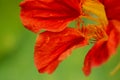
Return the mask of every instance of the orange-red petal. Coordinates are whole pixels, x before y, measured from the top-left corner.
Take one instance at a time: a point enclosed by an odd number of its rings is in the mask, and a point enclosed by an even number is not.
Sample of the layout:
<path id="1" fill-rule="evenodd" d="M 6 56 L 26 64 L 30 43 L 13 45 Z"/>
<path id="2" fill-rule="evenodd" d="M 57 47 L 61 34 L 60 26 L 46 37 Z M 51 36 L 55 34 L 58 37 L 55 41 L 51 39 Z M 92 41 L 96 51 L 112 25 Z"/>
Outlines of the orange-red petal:
<path id="1" fill-rule="evenodd" d="M 120 22 L 120 0 L 100 0 L 103 4 L 105 6 L 106 14 L 109 20 L 114 19 L 119 20 Z"/>
<path id="2" fill-rule="evenodd" d="M 83 37 L 79 31 L 79 30 L 71 28 L 68 28 L 66 29 L 61 32 L 49 32 L 47 31 L 40 34 L 39 35 L 36 42 L 35 48 L 35 52 L 34 56 L 35 64 L 37 68 L 40 71 L 38 72 L 45 73 L 43 72 L 52 73 L 54 71 L 61 61 L 65 59 L 66 57 L 70 55 L 71 50 L 72 50 L 77 47 L 80 46 L 86 45 L 87 43 L 86 39 Z"/>
<path id="3" fill-rule="evenodd" d="M 43 29 L 54 32 L 58 32 L 63 30 L 70 21 L 74 19 L 80 15 L 79 0 L 24 0 L 20 5 L 21 9 L 21 13 L 20 15 L 22 22 L 26 28 L 34 32 L 38 32 L 42 29 Z"/>
<path id="4" fill-rule="evenodd" d="M 88 76 L 91 72 L 92 67 L 98 66 L 102 64 L 109 58 L 109 54 L 107 46 L 107 41 L 103 39 L 100 40 L 96 42 L 96 43 L 92 48 L 87 54 L 85 58 L 84 64 L 83 71 L 86 76 Z"/>
<path id="5" fill-rule="evenodd" d="M 115 53 L 117 48 L 120 43 L 120 21 L 115 20 L 111 20 L 110 22 L 109 20 L 109 24 L 107 28 L 108 28 L 107 30 L 108 36 L 109 34 L 108 45 L 109 51 L 111 54 Z"/>

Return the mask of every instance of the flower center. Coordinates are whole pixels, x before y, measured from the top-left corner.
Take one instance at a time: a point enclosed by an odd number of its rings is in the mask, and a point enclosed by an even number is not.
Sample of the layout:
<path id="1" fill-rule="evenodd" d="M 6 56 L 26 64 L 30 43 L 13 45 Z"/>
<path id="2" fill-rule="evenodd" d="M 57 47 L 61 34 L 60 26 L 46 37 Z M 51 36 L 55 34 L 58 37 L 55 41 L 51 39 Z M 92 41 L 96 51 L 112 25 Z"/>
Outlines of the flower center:
<path id="1" fill-rule="evenodd" d="M 105 39 L 109 38 L 107 37 L 106 28 L 108 24 L 108 22 L 104 8 L 104 7 L 99 1 L 95 0 L 94 1 L 92 0 L 87 0 L 85 1 L 84 2 L 82 6 L 82 10 L 83 9 L 80 16 L 75 20 L 76 22 L 76 26 L 85 36 L 86 37 L 91 40 L 94 41 L 96 41 L 104 38 Z"/>

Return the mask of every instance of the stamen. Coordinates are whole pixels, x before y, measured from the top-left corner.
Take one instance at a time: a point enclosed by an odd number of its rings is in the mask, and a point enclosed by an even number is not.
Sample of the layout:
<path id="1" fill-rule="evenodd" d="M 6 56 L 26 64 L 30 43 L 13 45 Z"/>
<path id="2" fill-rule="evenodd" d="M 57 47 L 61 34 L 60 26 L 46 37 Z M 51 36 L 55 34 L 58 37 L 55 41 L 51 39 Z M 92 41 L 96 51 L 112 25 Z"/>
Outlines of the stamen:
<path id="1" fill-rule="evenodd" d="M 107 39 L 107 35 L 105 31 L 105 29 L 100 26 L 92 25 L 87 25 L 89 26 L 84 26 L 81 28 L 81 32 L 90 40 L 90 43 L 93 43 L 103 38 Z"/>
<path id="2" fill-rule="evenodd" d="M 76 22 L 76 26 L 79 30 L 82 24 L 83 25 L 84 25 L 84 21 L 80 18 L 77 18 L 75 22 Z"/>

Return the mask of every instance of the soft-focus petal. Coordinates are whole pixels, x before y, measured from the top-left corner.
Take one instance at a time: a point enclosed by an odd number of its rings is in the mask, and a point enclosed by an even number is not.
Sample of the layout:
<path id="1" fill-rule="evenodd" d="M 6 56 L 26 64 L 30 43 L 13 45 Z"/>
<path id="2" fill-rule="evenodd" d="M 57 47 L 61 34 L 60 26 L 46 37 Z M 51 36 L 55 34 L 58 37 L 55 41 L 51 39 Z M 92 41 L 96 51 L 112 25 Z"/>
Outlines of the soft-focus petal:
<path id="1" fill-rule="evenodd" d="M 38 32 L 42 29 L 43 29 L 54 32 L 62 31 L 70 21 L 74 19 L 80 15 L 80 9 L 79 4 L 80 0 L 27 0 L 23 1 L 20 5 L 21 9 L 21 15 L 20 15 L 22 22 L 26 28 L 34 32 Z"/>
<path id="2" fill-rule="evenodd" d="M 109 29 L 107 31 L 109 36 L 108 43 L 109 52 L 112 54 L 115 53 L 117 48 L 120 43 L 120 21 L 113 20 L 109 21 L 109 24 L 107 28 Z"/>
<path id="3" fill-rule="evenodd" d="M 77 29 L 68 28 L 66 29 L 61 32 L 55 32 L 57 33 L 52 32 L 48 32 L 48 31 L 42 33 L 38 36 L 37 41 L 35 47 L 35 52 L 34 56 L 35 64 L 37 68 L 40 71 L 38 72 L 45 73 L 43 72 L 51 73 L 55 70 L 59 63 L 63 60 L 68 56 L 70 55 L 71 50 L 72 50 L 77 47 L 80 46 L 86 45 L 87 43 L 87 41 L 85 39 Z"/>
<path id="4" fill-rule="evenodd" d="M 106 14 L 109 20 L 114 19 L 116 19 L 120 21 L 120 0 L 100 0 L 103 4 L 105 6 Z"/>
<path id="5" fill-rule="evenodd" d="M 96 43 L 92 48 L 87 54 L 85 58 L 84 64 L 83 71 L 87 77 L 91 72 L 92 67 L 98 66 L 104 63 L 104 61 L 105 63 L 107 59 L 108 61 L 109 55 L 109 54 L 107 46 L 107 41 L 103 39 L 101 40 L 100 40 L 97 42 Z"/>
<path id="6" fill-rule="evenodd" d="M 116 31 L 119 35 L 120 33 L 120 21 L 116 20 L 109 20 L 108 31 L 109 29 L 108 33 L 109 32 L 113 30 L 115 30 L 115 33 Z"/>

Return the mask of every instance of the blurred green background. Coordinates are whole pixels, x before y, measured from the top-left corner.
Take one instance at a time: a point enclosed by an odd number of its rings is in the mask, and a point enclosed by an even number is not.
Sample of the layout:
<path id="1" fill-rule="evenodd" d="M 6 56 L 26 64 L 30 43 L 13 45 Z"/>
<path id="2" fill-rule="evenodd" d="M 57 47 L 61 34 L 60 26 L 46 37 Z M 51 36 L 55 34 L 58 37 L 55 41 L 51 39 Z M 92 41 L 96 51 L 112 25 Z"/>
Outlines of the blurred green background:
<path id="1" fill-rule="evenodd" d="M 77 49 L 73 51 L 72 55 L 62 62 L 55 72 L 51 75 L 45 74 L 39 74 L 34 65 L 33 55 L 35 39 L 36 39 L 36 35 L 24 28 L 22 24 L 21 23 L 19 16 L 20 11 L 19 4 L 21 0 L 0 0 L 0 80 L 120 80 L 120 53 L 120 49 L 117 50 L 117 54 L 111 57 L 107 63 L 97 68 L 95 68 L 93 69 L 91 74 L 89 77 L 85 77 L 81 69 L 82 69 L 84 57 L 89 49 L 90 49 L 91 45 L 86 47 Z"/>

